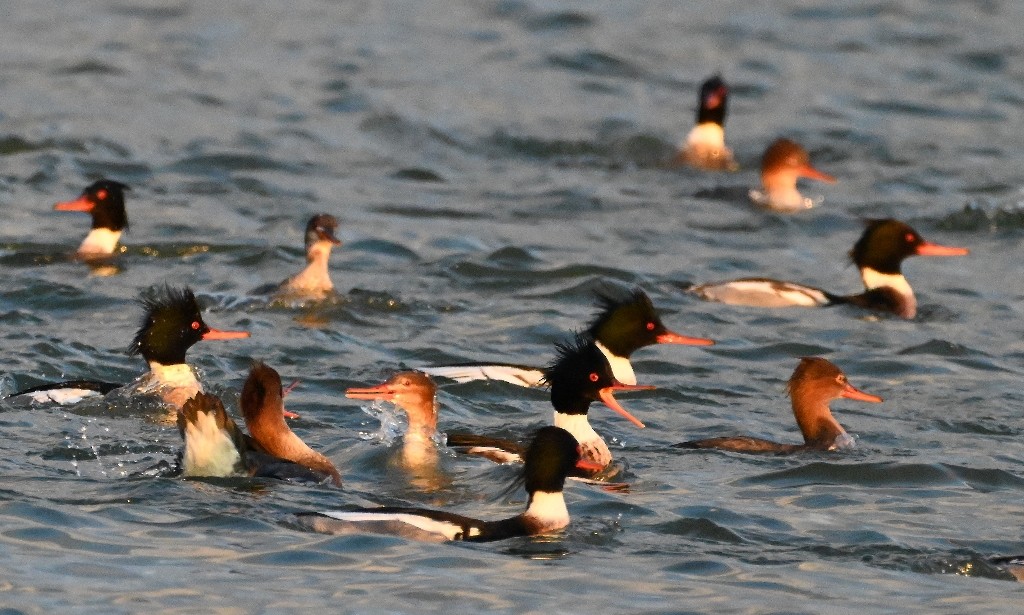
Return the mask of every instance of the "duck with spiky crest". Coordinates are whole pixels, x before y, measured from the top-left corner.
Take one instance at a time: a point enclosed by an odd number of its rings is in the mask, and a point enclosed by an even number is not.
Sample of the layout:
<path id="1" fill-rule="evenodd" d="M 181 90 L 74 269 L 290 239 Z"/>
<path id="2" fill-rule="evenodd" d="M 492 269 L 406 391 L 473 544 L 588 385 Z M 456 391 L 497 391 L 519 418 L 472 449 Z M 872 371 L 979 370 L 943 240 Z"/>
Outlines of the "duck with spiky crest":
<path id="1" fill-rule="evenodd" d="M 823 307 L 846 304 L 877 311 L 889 312 L 906 319 L 913 319 L 917 312 L 917 301 L 912 289 L 901 271 L 901 263 L 909 256 L 956 256 L 969 254 L 968 248 L 945 246 L 925 241 L 921 235 L 907 224 L 894 219 L 868 220 L 864 231 L 850 253 L 851 259 L 860 271 L 865 292 L 852 295 L 836 295 L 817 288 L 795 283 L 764 278 L 750 278 L 692 286 L 688 290 L 706 300 L 735 305 L 758 307 Z"/>
<path id="2" fill-rule="evenodd" d="M 527 509 L 519 515 L 496 521 L 485 521 L 449 512 L 407 507 L 362 508 L 353 510 L 298 513 L 296 519 L 299 526 L 318 532 L 333 534 L 356 534 L 369 533 L 395 535 L 411 539 L 436 542 L 449 541 L 487 542 L 517 537 L 550 534 L 566 527 L 570 520 L 563 493 L 566 478 L 575 469 L 589 469 L 594 465 L 584 458 L 574 437 L 565 430 L 555 427 L 544 427 L 537 431 L 525 453 L 522 480 L 528 494 Z"/>
<path id="3" fill-rule="evenodd" d="M 328 458 L 310 448 L 285 423 L 284 391 L 279 373 L 262 362 L 254 362 L 243 387 L 239 401 L 249 436 L 245 436 L 225 410 L 219 398 L 201 392 L 186 402 L 178 414 L 177 423 L 185 445 L 180 464 L 182 476 L 205 477 L 251 476 L 316 481 L 329 480 L 338 487 L 342 484 L 340 473 Z"/>
<path id="4" fill-rule="evenodd" d="M 54 401 L 60 403 L 73 403 L 89 396 L 108 393 L 123 386 L 133 393 L 157 394 L 168 404 L 175 408 L 181 408 L 187 400 L 203 390 L 194 371 L 185 361 L 186 350 L 201 340 L 221 340 L 247 338 L 250 334 L 244 331 L 225 331 L 211 328 L 203 320 L 198 302 L 191 288 L 175 288 L 166 285 L 152 287 L 141 295 L 140 302 L 145 311 L 140 328 L 128 349 L 130 355 L 141 355 L 151 369 L 134 383 L 127 385 L 79 380 L 38 386 L 18 392 L 14 395 L 30 395 L 34 401 Z"/>
<path id="5" fill-rule="evenodd" d="M 596 292 L 597 312 L 586 329 L 586 333 L 607 358 L 617 379 L 624 384 L 637 384 L 630 357 L 633 353 L 643 347 L 656 344 L 675 344 L 704 346 L 714 344 L 713 340 L 702 338 L 683 336 L 667 329 L 663 323 L 649 296 L 639 287 L 627 292 L 619 288 L 608 287 Z M 476 380 L 498 380 L 521 386 L 534 387 L 543 385 L 543 369 L 538 367 L 481 363 L 468 363 L 456 365 L 419 368 L 432 376 L 448 378 L 462 383 Z"/>
<path id="6" fill-rule="evenodd" d="M 719 437 L 685 442 L 674 446 L 681 448 L 706 449 L 716 449 L 734 452 L 787 454 L 810 450 L 835 450 L 854 447 L 854 441 L 832 415 L 829 403 L 835 399 L 844 398 L 873 403 L 883 402 L 882 398 L 859 390 L 851 385 L 842 370 L 828 360 L 818 357 L 803 357 L 787 383 L 794 415 L 804 439 L 804 444 L 785 444 L 748 436 Z"/>
<path id="7" fill-rule="evenodd" d="M 77 254 L 84 259 L 100 258 L 110 256 L 116 249 L 122 233 L 129 227 L 126 213 L 124 192 L 130 189 L 127 185 L 113 180 L 101 179 L 87 186 L 77 199 L 58 203 L 54 206 L 54 210 L 63 211 L 76 211 L 90 213 L 92 220 L 91 230 L 78 248 Z"/>
<path id="8" fill-rule="evenodd" d="M 594 463 L 603 473 L 614 460 L 607 444 L 589 423 L 588 414 L 591 403 L 600 401 L 638 427 L 643 428 L 644 424 L 620 405 L 614 396 L 614 391 L 651 390 L 653 386 L 626 384 L 616 379 L 606 358 L 587 335 L 577 334 L 572 341 L 556 344 L 557 358 L 544 372 L 544 381 L 550 388 L 550 399 L 554 411 L 553 424 L 570 432 L 579 442 L 583 458 Z M 480 455 L 502 462 L 516 460 L 514 455 L 520 447 L 515 443 L 500 439 L 450 433 L 447 445 L 465 453 Z"/>

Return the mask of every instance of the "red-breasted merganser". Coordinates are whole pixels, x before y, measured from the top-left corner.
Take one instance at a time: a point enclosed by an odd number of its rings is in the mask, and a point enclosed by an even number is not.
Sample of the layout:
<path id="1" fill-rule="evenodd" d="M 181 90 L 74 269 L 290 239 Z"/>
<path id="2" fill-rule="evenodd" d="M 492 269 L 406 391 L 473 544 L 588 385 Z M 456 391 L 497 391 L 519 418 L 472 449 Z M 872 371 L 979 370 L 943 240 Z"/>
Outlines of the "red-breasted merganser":
<path id="1" fill-rule="evenodd" d="M 960 247 L 949 247 L 927 242 L 909 225 L 894 219 L 868 221 L 865 230 L 850 253 L 851 259 L 859 269 L 866 291 L 860 294 L 843 296 L 829 293 L 817 288 L 765 278 L 746 278 L 728 282 L 704 284 L 688 289 L 704 299 L 734 305 L 761 307 L 786 307 L 790 306 L 817 307 L 841 304 L 850 304 L 874 310 L 890 312 L 905 318 L 914 318 L 917 310 L 917 302 L 911 287 L 901 272 L 901 264 L 908 256 L 945 256 L 968 255 L 969 249 Z"/>
<path id="2" fill-rule="evenodd" d="M 633 352 L 646 346 L 657 344 L 711 345 L 715 342 L 709 339 L 683 336 L 667 329 L 646 293 L 638 288 L 627 294 L 619 290 L 610 288 L 597 292 L 598 312 L 586 329 L 586 334 L 590 336 L 607 359 L 617 380 L 625 384 L 636 384 L 637 380 L 629 359 Z M 539 367 L 477 363 L 468 363 L 459 365 L 419 368 L 424 372 L 436 377 L 443 377 L 462 382 L 485 379 L 499 380 L 526 387 L 542 386 L 543 380 L 543 370 Z"/>
<path id="3" fill-rule="evenodd" d="M 330 478 L 336 486 L 341 486 L 341 476 L 331 461 L 305 444 L 286 424 L 281 379 L 275 370 L 261 362 L 255 362 L 241 392 L 240 405 L 250 437 L 245 436 L 232 420 L 216 396 L 200 393 L 186 402 L 178 414 L 177 423 L 185 444 L 180 465 L 183 476 L 209 477 L 250 476 L 309 479 L 318 482 Z"/>
<path id="4" fill-rule="evenodd" d="M 698 107 L 696 123 L 680 146 L 674 162 L 708 170 L 721 170 L 734 171 L 738 169 L 731 150 L 724 143 L 724 126 L 727 110 L 728 88 L 720 76 L 715 75 L 704 82 L 701 86 L 698 98 Z"/>
<path id="5" fill-rule="evenodd" d="M 854 441 L 832 415 L 829 404 L 834 399 L 845 398 L 874 403 L 883 402 L 882 398 L 858 390 L 849 383 L 845 374 L 831 362 L 823 358 L 805 356 L 800 362 L 789 381 L 788 388 L 796 421 L 804 437 L 804 443 L 800 445 L 778 443 L 748 436 L 722 437 L 685 442 L 675 446 L 684 448 L 705 449 L 717 449 L 736 452 L 785 454 L 808 450 L 835 450 L 854 447 Z"/>
<path id="6" fill-rule="evenodd" d="M 750 197 L 756 204 L 775 211 L 792 212 L 812 208 L 815 204 L 814 200 L 802 196 L 797 188 L 797 179 L 802 177 L 830 183 L 837 182 L 834 177 L 811 166 L 809 155 L 803 147 L 789 139 L 781 138 L 771 144 L 764 153 L 761 166 L 761 174 L 762 190 L 750 190 Z"/>
<path id="7" fill-rule="evenodd" d="M 247 338 L 250 334 L 244 331 L 224 331 L 211 328 L 203 320 L 198 302 L 191 289 L 156 286 L 143 293 L 140 302 L 146 311 L 141 326 L 129 348 L 129 355 L 141 354 L 151 368 L 149 372 L 129 386 L 133 393 L 157 394 L 167 403 L 176 408 L 181 408 L 187 400 L 203 390 L 193 370 L 185 361 L 185 354 L 190 347 L 200 340 L 218 340 Z M 19 392 L 14 395 L 28 394 L 37 402 L 52 401 L 64 404 L 80 401 L 84 397 L 106 393 L 123 385 L 78 380 L 38 386 Z"/>
<path id="8" fill-rule="evenodd" d="M 109 256 L 113 253 L 123 232 L 128 226 L 124 197 L 124 191 L 129 190 L 128 186 L 116 181 L 103 179 L 95 182 L 88 186 L 77 199 L 56 204 L 53 209 L 61 211 L 78 211 L 90 213 L 92 220 L 91 230 L 77 250 L 77 254 L 84 258 L 95 258 Z"/>
<path id="9" fill-rule="evenodd" d="M 408 426 L 403 436 L 402 455 L 402 465 L 408 469 L 431 468 L 437 464 L 437 447 L 436 443 L 438 410 L 436 399 L 436 386 L 427 374 L 416 371 L 404 371 L 396 374 L 383 383 L 374 387 L 360 388 L 353 387 L 346 390 L 346 397 L 361 400 L 379 400 L 393 403 L 405 412 L 408 422 Z"/>
<path id="10" fill-rule="evenodd" d="M 641 429 L 645 425 L 617 403 L 613 393 L 618 390 L 652 390 L 653 386 L 624 384 L 615 378 L 604 355 L 588 337 L 578 334 L 572 342 L 556 344 L 558 355 L 555 362 L 544 371 L 544 380 L 550 387 L 550 398 L 554 411 L 553 424 L 570 432 L 580 444 L 583 458 L 593 462 L 603 470 L 612 463 L 612 455 L 604 439 L 593 429 L 588 420 L 588 410 L 592 402 L 599 400 Z M 448 445 L 470 454 L 478 454 L 502 462 L 515 461 L 514 456 L 502 455 L 501 451 L 514 454 L 518 446 L 505 440 L 449 434 Z"/>
<path id="11" fill-rule="evenodd" d="M 322 296 L 331 292 L 334 287 L 329 274 L 329 260 L 332 248 L 342 243 L 334 234 L 339 224 L 334 216 L 327 214 L 319 214 L 312 217 L 307 224 L 305 234 L 305 243 L 307 266 L 299 273 L 281 283 L 277 289 L 276 295 L 313 295 Z"/>
<path id="12" fill-rule="evenodd" d="M 514 537 L 550 534 L 566 527 L 570 520 L 563 494 L 565 479 L 574 468 L 588 469 L 590 465 L 581 455 L 575 438 L 565 430 L 555 427 L 545 427 L 538 430 L 525 454 L 523 479 L 528 498 L 526 511 L 520 515 L 497 521 L 485 521 L 447 512 L 426 509 L 399 507 L 365 508 L 347 511 L 332 511 L 296 514 L 299 526 L 319 532 L 334 534 L 374 533 L 396 535 L 412 539 L 437 542 L 457 540 L 479 542 L 500 540 Z"/>

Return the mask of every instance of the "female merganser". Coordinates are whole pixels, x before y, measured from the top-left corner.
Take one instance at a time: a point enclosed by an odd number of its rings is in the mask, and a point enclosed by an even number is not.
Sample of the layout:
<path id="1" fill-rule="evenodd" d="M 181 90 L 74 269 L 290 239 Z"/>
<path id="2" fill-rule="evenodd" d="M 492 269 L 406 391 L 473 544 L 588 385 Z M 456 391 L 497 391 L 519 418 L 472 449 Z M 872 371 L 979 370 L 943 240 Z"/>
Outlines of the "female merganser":
<path id="1" fill-rule="evenodd" d="M 557 427 L 546 427 L 539 429 L 525 454 L 523 479 L 528 498 L 526 511 L 520 515 L 497 521 L 485 521 L 447 512 L 426 509 L 399 507 L 364 508 L 356 510 L 303 513 L 296 514 L 298 525 L 318 532 L 336 534 L 374 533 L 396 535 L 418 540 L 433 541 L 468 541 L 479 542 L 500 540 L 514 537 L 548 534 L 566 527 L 570 520 L 563 493 L 566 477 L 575 468 L 588 469 L 591 465 L 581 456 L 578 444 L 571 434 Z"/>
<path id="2" fill-rule="evenodd" d="M 728 98 L 728 88 L 720 76 L 716 75 L 706 80 L 701 86 L 698 101 L 699 108 L 697 112 L 696 123 L 680 146 L 674 162 L 708 170 L 721 170 L 734 171 L 738 169 L 731 150 L 724 144 L 724 124 L 726 115 Z"/>
<path id="3" fill-rule="evenodd" d="M 711 448 L 735 452 L 787 454 L 807 450 L 834 450 L 854 447 L 854 441 L 834 418 L 829 407 L 830 402 L 840 397 L 874 403 L 883 402 L 882 398 L 860 391 L 848 383 L 846 375 L 836 366 L 824 358 L 803 357 L 789 381 L 788 386 L 794 415 L 804 438 L 803 445 L 783 444 L 749 436 L 722 437 L 685 442 L 674 446 L 683 448 L 706 449 Z"/>
<path id="4" fill-rule="evenodd" d="M 90 213 L 92 220 L 91 230 L 77 250 L 77 254 L 84 258 L 97 258 L 111 255 L 116 248 L 121 235 L 128 225 L 124 199 L 124 191 L 129 190 L 128 186 L 116 181 L 103 179 L 95 182 L 87 187 L 77 199 L 56 204 L 53 209 L 61 211 L 80 211 Z"/>
<path id="5" fill-rule="evenodd" d="M 630 294 L 609 290 L 597 292 L 597 298 L 599 311 L 586 329 L 586 334 L 591 337 L 610 363 L 616 379 L 625 384 L 636 384 L 637 380 L 629 359 L 632 353 L 641 348 L 655 344 L 714 345 L 714 340 L 684 336 L 668 330 L 662 322 L 648 295 L 642 289 L 636 288 Z M 479 363 L 468 363 L 457 365 L 420 368 L 424 372 L 436 377 L 443 377 L 462 382 L 484 379 L 499 380 L 526 387 L 540 386 L 543 382 L 543 368 L 518 365 L 502 365 Z"/>
<path id="6" fill-rule="evenodd" d="M 408 426 L 403 436 L 402 457 L 402 465 L 408 469 L 429 468 L 435 467 L 437 462 L 437 447 L 436 442 L 438 409 L 436 399 L 436 386 L 428 375 L 417 371 L 404 371 L 396 374 L 385 382 L 375 387 L 359 388 L 350 388 L 346 390 L 346 397 L 353 399 L 386 401 L 394 404 L 403 410 L 407 416 Z"/>
<path id="7" fill-rule="evenodd" d="M 319 214 L 312 217 L 307 224 L 305 234 L 305 244 L 307 265 L 304 270 L 281 283 L 276 290 L 278 295 L 325 295 L 334 289 L 329 273 L 329 258 L 333 247 L 342 244 L 334 233 L 338 225 L 336 218 L 328 214 Z"/>
<path id="8" fill-rule="evenodd" d="M 944 256 L 967 255 L 970 250 L 960 247 L 949 247 L 927 242 L 909 225 L 894 219 L 869 220 L 864 232 L 850 253 L 852 261 L 859 268 L 866 292 L 847 296 L 837 295 L 809 286 L 763 278 L 746 278 L 728 282 L 699 285 L 688 289 L 704 299 L 735 305 L 762 307 L 783 307 L 792 306 L 817 307 L 841 304 L 850 304 L 874 310 L 887 311 L 908 319 L 915 317 L 917 306 L 916 298 L 908 282 L 901 272 L 901 261 L 910 256 Z"/>
<path id="9" fill-rule="evenodd" d="M 556 344 L 558 358 L 544 373 L 544 380 L 550 387 L 550 398 L 554 411 L 553 424 L 570 432 L 580 444 L 583 458 L 593 462 L 603 470 L 614 460 L 606 442 L 592 427 L 587 419 L 591 402 L 600 401 L 641 429 L 645 425 L 623 408 L 614 397 L 613 392 L 619 390 L 652 390 L 653 386 L 624 384 L 616 379 L 605 357 L 592 341 L 584 335 L 577 335 L 572 342 Z M 448 445 L 454 448 L 463 448 L 465 453 L 482 455 L 498 461 L 515 461 L 513 456 L 501 455 L 500 451 L 516 453 L 516 446 L 504 440 L 449 434 Z"/>
<path id="10" fill-rule="evenodd" d="M 133 393 L 155 393 L 174 408 L 181 408 L 187 400 L 203 390 L 193 370 L 185 361 L 185 354 L 190 347 L 200 340 L 218 340 L 248 338 L 250 334 L 244 331 L 223 331 L 211 328 L 203 321 L 198 302 L 190 288 L 175 289 L 169 286 L 157 286 L 142 294 L 140 302 L 146 310 L 141 326 L 129 348 L 129 355 L 141 354 L 151 370 L 130 386 Z M 52 401 L 64 404 L 76 402 L 87 396 L 106 393 L 123 385 L 78 380 L 38 386 L 19 392 L 14 395 L 29 394 L 35 402 Z"/>
<path id="11" fill-rule="evenodd" d="M 798 144 L 788 139 L 780 138 L 771 144 L 764 153 L 761 166 L 761 178 L 763 190 L 750 190 L 750 198 L 758 205 L 778 212 L 791 212 L 814 207 L 814 200 L 802 196 L 797 189 L 797 178 L 804 177 L 830 183 L 837 182 L 834 177 L 816 169 L 811 165 L 808 153 Z"/>
<path id="12" fill-rule="evenodd" d="M 336 486 L 341 486 L 341 476 L 331 461 L 305 444 L 286 424 L 281 379 L 275 370 L 261 362 L 255 362 L 241 392 L 240 407 L 251 437 L 246 437 L 229 416 L 217 396 L 200 393 L 186 402 L 178 414 L 177 423 L 185 444 L 180 464 L 183 476 L 215 477 L 248 476 L 309 479 L 319 482 L 329 477 Z"/>

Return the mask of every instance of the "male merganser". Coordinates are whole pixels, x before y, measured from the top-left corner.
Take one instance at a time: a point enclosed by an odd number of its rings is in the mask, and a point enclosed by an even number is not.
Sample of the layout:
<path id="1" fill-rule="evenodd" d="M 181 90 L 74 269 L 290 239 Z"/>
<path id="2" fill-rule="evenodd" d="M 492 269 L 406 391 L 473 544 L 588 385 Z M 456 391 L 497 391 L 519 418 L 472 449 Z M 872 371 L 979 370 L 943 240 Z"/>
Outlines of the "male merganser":
<path id="1" fill-rule="evenodd" d="M 707 170 L 721 170 L 734 171 L 738 169 L 731 150 L 724 144 L 724 127 L 728 98 L 728 88 L 720 76 L 716 75 L 702 83 L 699 94 L 696 123 L 680 146 L 675 162 Z"/>
<path id="2" fill-rule="evenodd" d="M 641 348 L 655 344 L 714 345 L 714 340 L 685 336 L 667 330 L 647 293 L 636 287 L 631 293 L 627 294 L 609 289 L 597 293 L 598 311 L 585 331 L 595 342 L 610 364 L 616 379 L 625 384 L 636 384 L 637 380 L 629 359 L 632 353 Z M 468 363 L 457 365 L 420 368 L 424 372 L 436 377 L 445 377 L 461 382 L 483 379 L 499 380 L 526 387 L 540 386 L 543 381 L 543 368 L 518 365 L 502 365 L 479 363 Z"/>
<path id="3" fill-rule="evenodd" d="M 281 283 L 277 289 L 278 295 L 325 295 L 332 291 L 334 287 L 330 277 L 328 265 L 332 247 L 342 244 L 334 233 L 339 224 L 334 216 L 327 214 L 319 214 L 312 217 L 307 224 L 305 234 L 305 242 L 307 266 L 299 273 Z"/>
<path id="4" fill-rule="evenodd" d="M 151 370 L 131 385 L 133 393 L 158 393 L 165 402 L 176 408 L 182 407 L 187 400 L 203 390 L 193 370 L 185 361 L 185 354 L 190 347 L 200 340 L 218 340 L 247 338 L 250 334 L 244 331 L 224 331 L 211 328 L 203 321 L 198 301 L 190 288 L 175 289 L 169 286 L 156 286 L 143 293 L 139 301 L 146 310 L 141 326 L 129 348 L 129 355 L 141 354 Z M 106 393 L 123 385 L 78 380 L 38 386 L 19 392 L 14 395 L 29 394 L 36 402 L 51 401 L 64 404 L 76 402 L 87 396 Z"/>
<path id="5" fill-rule="evenodd" d="M 613 392 L 619 390 L 652 390 L 653 386 L 624 384 L 616 379 L 605 357 L 586 335 L 577 335 L 572 342 L 556 344 L 558 355 L 555 362 L 544 371 L 544 380 L 550 387 L 550 398 L 554 411 L 553 424 L 570 432 L 580 444 L 583 458 L 593 462 L 603 470 L 612 463 L 612 455 L 604 439 L 593 429 L 588 420 L 588 410 L 592 402 L 599 400 L 641 429 L 645 425 L 623 408 L 614 397 Z M 479 454 L 498 461 L 515 461 L 514 456 L 502 456 L 499 451 L 516 453 L 516 446 L 504 440 L 482 438 L 478 436 L 464 437 L 458 434 L 450 434 L 447 441 L 450 447 L 464 448 L 468 454 Z"/>
<path id="6" fill-rule="evenodd" d="M 783 444 L 749 436 L 721 437 L 685 442 L 674 446 L 683 448 L 706 449 L 711 448 L 735 452 L 787 454 L 807 450 L 834 450 L 854 447 L 854 440 L 834 418 L 829 407 L 830 402 L 840 397 L 874 403 L 883 402 L 882 398 L 858 390 L 849 383 L 845 374 L 836 366 L 826 359 L 817 357 L 803 357 L 789 381 L 788 389 L 795 418 L 804 438 L 804 445 Z"/>
<path id="7" fill-rule="evenodd" d="M 797 179 L 803 177 L 830 183 L 837 182 L 834 177 L 815 168 L 811 165 L 808 153 L 802 146 L 788 139 L 780 138 L 771 144 L 766 150 L 762 158 L 761 171 L 762 190 L 750 190 L 750 198 L 758 205 L 775 211 L 791 212 L 812 208 L 815 204 L 813 199 L 802 197 L 797 188 Z"/>
<path id="8" fill-rule="evenodd" d="M 449 512 L 407 507 L 365 508 L 347 511 L 331 511 L 296 514 L 299 526 L 323 533 L 338 534 L 373 533 L 396 535 L 418 540 L 433 541 L 468 541 L 479 542 L 500 540 L 514 537 L 549 534 L 566 527 L 570 520 L 563 493 L 566 477 L 575 468 L 587 469 L 592 466 L 581 456 L 578 444 L 571 434 L 557 427 L 544 427 L 537 431 L 525 455 L 523 479 L 528 498 L 526 512 L 500 521 L 484 521 Z"/>
<path id="9" fill-rule="evenodd" d="M 901 261 L 910 256 L 944 256 L 967 255 L 970 250 L 960 247 L 949 247 L 927 242 L 909 225 L 894 219 L 868 221 L 864 232 L 851 251 L 850 257 L 859 270 L 867 292 L 846 296 L 831 294 L 820 289 L 793 283 L 761 278 L 746 278 L 728 282 L 704 284 L 688 289 L 704 299 L 735 305 L 762 307 L 783 307 L 792 306 L 817 307 L 841 304 L 850 304 L 869 309 L 891 312 L 904 318 L 915 318 L 917 307 L 916 298 L 908 282 L 901 272 Z"/>
<path id="10" fill-rule="evenodd" d="M 436 399 L 436 386 L 428 375 L 417 371 L 404 371 L 396 374 L 383 383 L 375 387 L 359 388 L 354 387 L 346 390 L 346 397 L 353 399 L 386 401 L 394 404 L 403 410 L 407 416 L 408 426 L 403 436 L 402 457 L 402 465 L 410 469 L 434 467 L 437 462 L 437 447 L 436 442 L 438 409 Z"/>
<path id="11" fill-rule="evenodd" d="M 304 478 L 319 482 L 329 477 L 336 486 L 341 486 L 341 476 L 331 461 L 305 444 L 286 424 L 281 379 L 275 370 L 261 362 L 255 362 L 242 389 L 240 401 L 243 417 L 250 434 L 246 437 L 226 412 L 218 397 L 201 392 L 186 402 L 178 414 L 177 423 L 185 444 L 180 464 L 183 476 L 215 477 L 248 476 L 283 478 Z"/>
<path id="12" fill-rule="evenodd" d="M 56 204 L 53 209 L 61 211 L 80 211 L 90 213 L 92 220 L 91 230 L 77 250 L 77 254 L 84 258 L 97 258 L 111 255 L 116 248 L 121 235 L 128 225 L 124 199 L 124 191 L 129 190 L 128 186 L 116 181 L 103 179 L 95 182 L 88 186 L 77 199 Z"/>

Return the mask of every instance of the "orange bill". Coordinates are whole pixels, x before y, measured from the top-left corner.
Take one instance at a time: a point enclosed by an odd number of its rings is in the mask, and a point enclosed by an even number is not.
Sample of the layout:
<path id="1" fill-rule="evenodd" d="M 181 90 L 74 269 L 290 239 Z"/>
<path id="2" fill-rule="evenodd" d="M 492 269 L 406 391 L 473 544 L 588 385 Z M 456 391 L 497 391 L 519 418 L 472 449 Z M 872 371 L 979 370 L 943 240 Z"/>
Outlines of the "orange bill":
<path id="1" fill-rule="evenodd" d="M 829 183 L 836 183 L 836 178 L 815 168 L 810 165 L 802 166 L 798 171 L 799 175 L 803 177 Z"/>
<path id="2" fill-rule="evenodd" d="M 952 247 L 926 242 L 918 245 L 915 254 L 922 256 L 952 256 L 965 255 L 969 254 L 969 249 L 962 247 Z"/>
<path id="3" fill-rule="evenodd" d="M 669 331 L 657 336 L 656 341 L 660 344 L 672 344 L 695 345 L 703 346 L 714 345 L 714 341 L 710 339 L 685 336 Z"/>
<path id="4" fill-rule="evenodd" d="M 77 211 L 88 212 L 92 210 L 95 205 L 83 195 L 77 199 L 70 201 L 60 202 L 54 205 L 54 210 L 65 211 Z"/>
<path id="5" fill-rule="evenodd" d="M 841 393 L 841 397 L 856 400 L 875 403 L 878 403 L 884 401 L 881 397 L 866 393 L 859 390 L 847 383 L 845 387 Z"/>
<path id="6" fill-rule="evenodd" d="M 611 386 L 600 389 L 599 395 L 603 403 L 611 409 L 621 415 L 639 428 L 644 428 L 645 424 L 625 410 L 617 401 L 613 396 L 613 392 L 617 390 L 654 390 L 656 387 L 648 385 L 628 385 L 617 382 Z"/>
<path id="7" fill-rule="evenodd" d="M 354 399 L 392 401 L 398 393 L 386 384 L 382 384 L 375 387 L 361 388 L 350 388 L 346 390 L 346 397 Z"/>
<path id="8" fill-rule="evenodd" d="M 604 466 L 592 460 L 586 459 L 581 456 L 576 463 L 575 467 L 582 470 L 598 472 L 604 469 Z"/>
<path id="9" fill-rule="evenodd" d="M 251 334 L 246 331 L 228 331 L 213 329 L 211 328 L 202 335 L 202 340 L 224 340 L 249 338 Z"/>

